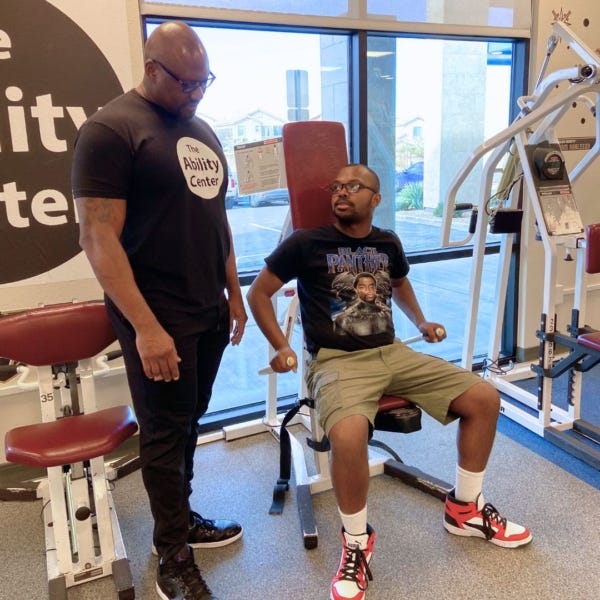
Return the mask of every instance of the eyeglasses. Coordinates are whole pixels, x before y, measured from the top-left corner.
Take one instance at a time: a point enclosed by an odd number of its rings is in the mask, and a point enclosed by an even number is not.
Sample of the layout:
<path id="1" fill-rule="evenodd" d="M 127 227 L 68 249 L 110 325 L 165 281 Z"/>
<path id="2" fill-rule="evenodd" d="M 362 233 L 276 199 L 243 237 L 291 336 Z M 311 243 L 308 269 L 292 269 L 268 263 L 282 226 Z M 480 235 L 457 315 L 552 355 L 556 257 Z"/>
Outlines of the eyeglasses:
<path id="1" fill-rule="evenodd" d="M 356 181 L 351 182 L 347 183 L 334 182 L 325 187 L 332 193 L 339 193 L 344 189 L 350 194 L 354 194 L 358 192 L 363 189 L 368 189 L 375 193 L 379 193 L 378 191 L 371 187 Z"/>
<path id="2" fill-rule="evenodd" d="M 197 81 L 189 80 L 187 81 L 179 79 L 176 75 L 160 62 L 155 59 L 150 59 L 157 64 L 171 77 L 180 84 L 183 93 L 189 94 L 199 88 L 204 92 L 214 81 L 216 77 L 210 70 L 208 77 L 202 81 Z"/>

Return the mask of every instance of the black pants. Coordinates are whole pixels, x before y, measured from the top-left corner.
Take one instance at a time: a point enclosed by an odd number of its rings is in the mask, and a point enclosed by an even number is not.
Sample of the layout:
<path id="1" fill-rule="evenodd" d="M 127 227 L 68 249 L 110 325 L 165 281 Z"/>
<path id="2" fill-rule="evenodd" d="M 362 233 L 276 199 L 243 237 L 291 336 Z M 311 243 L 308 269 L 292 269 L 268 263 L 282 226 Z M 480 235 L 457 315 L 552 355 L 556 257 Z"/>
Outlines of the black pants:
<path id="1" fill-rule="evenodd" d="M 214 382 L 223 353 L 229 339 L 228 315 L 215 311 L 214 326 L 210 331 L 174 337 L 177 351 L 181 359 L 179 364 L 180 380 L 170 382 L 154 382 L 144 374 L 135 342 L 135 332 L 129 323 L 108 300 L 108 312 L 122 349 L 130 391 L 139 426 L 140 460 L 143 479 L 154 520 L 153 540 L 160 556 L 168 559 L 175 555 L 186 543 L 190 519 L 189 497 L 192 491 L 191 483 L 194 474 L 193 460 L 198 436 L 197 425 L 200 418 L 207 410 Z"/>

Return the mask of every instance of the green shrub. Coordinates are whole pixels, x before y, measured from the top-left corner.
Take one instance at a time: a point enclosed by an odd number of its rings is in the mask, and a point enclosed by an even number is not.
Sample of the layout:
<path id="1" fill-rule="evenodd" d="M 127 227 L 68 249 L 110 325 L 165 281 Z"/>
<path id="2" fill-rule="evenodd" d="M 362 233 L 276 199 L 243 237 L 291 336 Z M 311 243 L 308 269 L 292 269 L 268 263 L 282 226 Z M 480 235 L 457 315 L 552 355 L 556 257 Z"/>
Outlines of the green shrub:
<path id="1" fill-rule="evenodd" d="M 419 210 L 423 208 L 423 182 L 416 182 L 414 183 L 410 183 L 400 190 L 396 197 L 396 210 Z"/>

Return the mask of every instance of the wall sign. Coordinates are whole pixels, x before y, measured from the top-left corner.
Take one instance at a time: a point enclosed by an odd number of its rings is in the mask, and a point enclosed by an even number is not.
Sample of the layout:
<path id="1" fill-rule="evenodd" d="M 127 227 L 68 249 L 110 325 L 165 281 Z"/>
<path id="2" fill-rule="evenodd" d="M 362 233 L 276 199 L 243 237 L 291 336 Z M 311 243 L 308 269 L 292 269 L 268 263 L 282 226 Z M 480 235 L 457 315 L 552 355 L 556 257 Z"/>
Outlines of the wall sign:
<path id="1" fill-rule="evenodd" d="M 105 103 L 123 91 L 115 73 L 102 52 L 86 33 L 71 19 L 58 9 L 44 0 L 2 0 L 0 17 L 0 284 L 12 283 L 44 273 L 72 258 L 81 251 L 78 244 L 78 223 L 70 188 L 70 174 L 73 142 L 78 129 L 86 118 Z"/>
<path id="2" fill-rule="evenodd" d="M 264 140 L 234 146 L 234 151 L 238 180 L 240 196 L 287 186 L 282 141 L 281 137 Z"/>

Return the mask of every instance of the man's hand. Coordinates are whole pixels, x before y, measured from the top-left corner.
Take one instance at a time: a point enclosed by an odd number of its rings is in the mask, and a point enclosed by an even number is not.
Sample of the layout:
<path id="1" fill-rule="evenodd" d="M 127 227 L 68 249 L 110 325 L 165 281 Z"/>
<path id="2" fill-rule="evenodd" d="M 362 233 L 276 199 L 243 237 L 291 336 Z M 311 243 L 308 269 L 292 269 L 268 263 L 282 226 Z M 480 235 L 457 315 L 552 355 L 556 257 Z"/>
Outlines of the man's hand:
<path id="1" fill-rule="evenodd" d="M 147 377 L 155 381 L 163 381 L 167 382 L 179 380 L 179 371 L 178 364 L 181 360 L 177 352 L 173 339 L 158 323 L 155 327 L 141 332 L 137 332 L 136 339 L 136 344 L 142 363 L 144 371 Z"/>
<path id="2" fill-rule="evenodd" d="M 269 363 L 274 372 L 283 373 L 291 371 L 297 372 L 298 363 L 296 354 L 288 345 L 278 351 Z"/>
<path id="3" fill-rule="evenodd" d="M 234 296 L 229 299 L 230 323 L 231 345 L 238 345 L 242 338 L 245 330 L 245 326 L 248 319 L 244 306 L 242 296 Z"/>
<path id="4" fill-rule="evenodd" d="M 444 326 L 438 323 L 434 322 L 424 322 L 419 325 L 419 330 L 422 334 L 425 341 L 432 343 L 440 342 L 447 337 L 446 331 Z"/>

